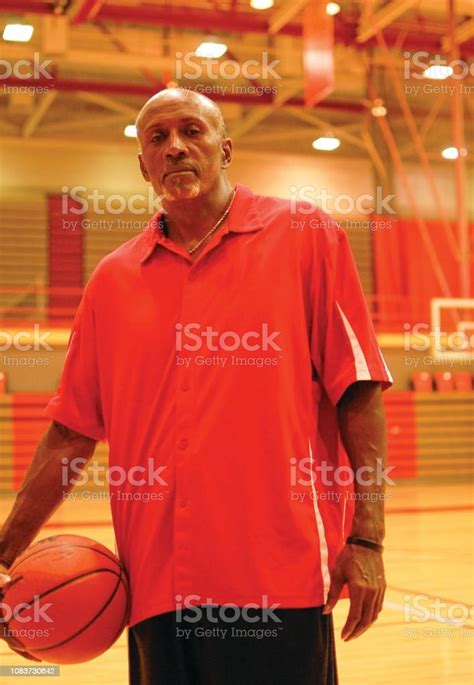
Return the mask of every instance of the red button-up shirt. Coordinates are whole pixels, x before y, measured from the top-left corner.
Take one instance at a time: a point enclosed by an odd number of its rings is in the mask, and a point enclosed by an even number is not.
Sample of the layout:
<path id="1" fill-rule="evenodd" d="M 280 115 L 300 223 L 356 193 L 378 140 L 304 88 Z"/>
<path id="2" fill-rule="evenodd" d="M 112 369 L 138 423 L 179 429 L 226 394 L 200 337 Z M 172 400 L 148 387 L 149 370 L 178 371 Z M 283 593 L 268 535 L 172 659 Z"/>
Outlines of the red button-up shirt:
<path id="1" fill-rule="evenodd" d="M 46 410 L 48 416 L 88 436 L 109 441 L 110 494 L 117 549 L 130 577 L 132 597 L 130 625 L 187 603 L 275 605 L 294 608 L 322 605 L 326 600 L 332 564 L 344 540 L 343 502 L 329 499 L 330 493 L 344 490 L 344 486 L 319 479 L 319 462 L 340 463 L 335 405 L 348 386 L 359 379 L 392 382 L 375 337 L 345 233 L 319 210 L 295 217 L 290 201 L 255 195 L 239 185 L 226 225 L 211 239 L 193 263 L 185 249 L 164 236 L 157 226 L 158 214 L 145 231 L 102 259 L 88 282 L 74 322 L 60 386 Z"/>

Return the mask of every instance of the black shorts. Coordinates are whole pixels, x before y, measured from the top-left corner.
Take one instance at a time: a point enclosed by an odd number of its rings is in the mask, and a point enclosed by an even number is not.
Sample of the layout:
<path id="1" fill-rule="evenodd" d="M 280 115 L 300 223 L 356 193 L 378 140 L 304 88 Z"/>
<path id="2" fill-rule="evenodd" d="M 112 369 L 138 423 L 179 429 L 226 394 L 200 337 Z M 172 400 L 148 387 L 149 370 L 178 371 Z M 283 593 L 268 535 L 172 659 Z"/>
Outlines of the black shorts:
<path id="1" fill-rule="evenodd" d="M 262 609 L 249 609 L 247 616 L 232 611 L 232 607 L 225 607 L 225 615 L 218 607 L 209 608 L 203 607 L 201 616 L 183 611 L 182 616 L 172 612 L 152 617 L 131 627 L 128 632 L 130 685 L 338 685 L 332 615 L 322 615 L 322 607 L 298 609 L 276 609 L 271 617 L 262 615 Z"/>

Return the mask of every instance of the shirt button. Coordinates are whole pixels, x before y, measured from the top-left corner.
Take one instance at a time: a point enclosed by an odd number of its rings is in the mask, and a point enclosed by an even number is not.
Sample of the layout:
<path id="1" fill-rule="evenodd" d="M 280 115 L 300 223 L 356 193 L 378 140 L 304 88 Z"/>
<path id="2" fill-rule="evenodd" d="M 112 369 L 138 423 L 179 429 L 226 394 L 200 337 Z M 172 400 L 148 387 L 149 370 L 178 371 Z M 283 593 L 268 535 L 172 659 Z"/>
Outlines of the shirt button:
<path id="1" fill-rule="evenodd" d="M 189 391 L 189 385 L 185 383 L 181 386 L 182 391 L 185 392 Z"/>
<path id="2" fill-rule="evenodd" d="M 192 281 L 196 280 L 197 276 L 196 273 L 192 272 L 190 272 L 188 277 L 190 281 Z"/>
<path id="3" fill-rule="evenodd" d="M 189 444 L 187 439 L 181 439 L 178 444 L 180 449 L 184 450 L 188 447 L 188 443 Z"/>
<path id="4" fill-rule="evenodd" d="M 179 502 L 180 506 L 180 507 L 185 508 L 187 505 L 187 500 L 183 498 L 181 498 Z"/>

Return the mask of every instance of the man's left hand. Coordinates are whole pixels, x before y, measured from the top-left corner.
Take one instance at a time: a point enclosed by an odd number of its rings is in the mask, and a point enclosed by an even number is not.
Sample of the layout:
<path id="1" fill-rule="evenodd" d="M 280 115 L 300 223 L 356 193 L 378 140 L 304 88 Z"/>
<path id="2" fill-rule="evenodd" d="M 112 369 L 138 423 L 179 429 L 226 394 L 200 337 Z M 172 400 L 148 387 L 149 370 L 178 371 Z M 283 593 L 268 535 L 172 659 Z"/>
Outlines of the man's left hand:
<path id="1" fill-rule="evenodd" d="M 380 552 L 347 543 L 336 560 L 331 579 L 331 583 L 327 600 L 323 613 L 326 614 L 331 612 L 337 601 L 344 585 L 348 584 L 350 600 L 350 610 L 341 634 L 343 640 L 348 641 L 359 636 L 369 628 L 375 621 L 382 608 L 386 585 L 382 555 Z"/>

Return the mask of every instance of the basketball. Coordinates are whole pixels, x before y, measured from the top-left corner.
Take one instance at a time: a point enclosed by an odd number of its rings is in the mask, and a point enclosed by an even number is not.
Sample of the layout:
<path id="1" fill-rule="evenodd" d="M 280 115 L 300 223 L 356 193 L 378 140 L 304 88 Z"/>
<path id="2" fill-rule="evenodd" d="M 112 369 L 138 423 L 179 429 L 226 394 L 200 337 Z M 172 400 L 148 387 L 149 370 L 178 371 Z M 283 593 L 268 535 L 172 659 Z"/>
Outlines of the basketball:
<path id="1" fill-rule="evenodd" d="M 118 638 L 127 624 L 129 609 L 129 593 L 127 577 L 123 568 L 116 556 L 106 547 L 90 538 L 66 534 L 46 538 L 30 546 L 14 563 L 10 570 L 11 582 L 5 590 L 2 602 L 3 628 L 7 640 L 11 639 L 13 645 L 44 661 L 59 664 L 72 664 L 91 660 L 107 650 Z"/>

